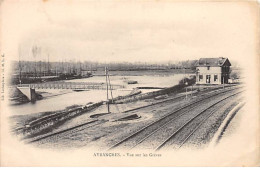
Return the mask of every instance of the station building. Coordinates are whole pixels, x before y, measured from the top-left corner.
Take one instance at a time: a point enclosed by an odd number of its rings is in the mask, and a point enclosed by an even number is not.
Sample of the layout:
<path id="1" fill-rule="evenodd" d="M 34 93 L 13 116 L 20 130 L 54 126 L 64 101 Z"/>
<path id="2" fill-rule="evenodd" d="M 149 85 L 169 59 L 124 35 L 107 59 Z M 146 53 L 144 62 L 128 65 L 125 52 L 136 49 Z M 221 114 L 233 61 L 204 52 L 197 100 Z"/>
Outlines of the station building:
<path id="1" fill-rule="evenodd" d="M 201 58 L 197 61 L 195 65 L 196 67 L 196 84 L 224 84 L 228 83 L 228 81 L 230 73 L 230 68 L 231 64 L 228 58 L 218 57 L 220 58 Z"/>

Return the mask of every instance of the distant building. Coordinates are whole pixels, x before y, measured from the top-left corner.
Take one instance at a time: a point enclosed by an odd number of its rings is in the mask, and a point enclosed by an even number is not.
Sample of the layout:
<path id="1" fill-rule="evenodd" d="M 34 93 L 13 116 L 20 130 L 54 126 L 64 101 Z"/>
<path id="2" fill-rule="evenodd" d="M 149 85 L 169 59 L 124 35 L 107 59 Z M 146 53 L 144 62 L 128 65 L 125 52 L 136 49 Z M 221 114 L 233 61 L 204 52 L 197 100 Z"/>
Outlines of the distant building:
<path id="1" fill-rule="evenodd" d="M 195 65 L 196 67 L 196 84 L 219 84 L 228 83 L 229 76 L 230 72 L 230 68 L 231 64 L 227 58 L 219 57 L 221 58 L 201 58 L 197 61 Z"/>

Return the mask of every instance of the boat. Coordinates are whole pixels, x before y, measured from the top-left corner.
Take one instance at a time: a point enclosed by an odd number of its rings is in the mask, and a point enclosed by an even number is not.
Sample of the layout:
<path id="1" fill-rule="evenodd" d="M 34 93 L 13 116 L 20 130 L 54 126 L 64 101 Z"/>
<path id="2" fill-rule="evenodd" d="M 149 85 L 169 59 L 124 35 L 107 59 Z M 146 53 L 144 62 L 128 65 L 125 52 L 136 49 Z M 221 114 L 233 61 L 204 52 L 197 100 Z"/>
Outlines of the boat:
<path id="1" fill-rule="evenodd" d="M 127 84 L 137 84 L 138 82 L 133 80 L 129 80 L 128 82 L 127 80 Z"/>

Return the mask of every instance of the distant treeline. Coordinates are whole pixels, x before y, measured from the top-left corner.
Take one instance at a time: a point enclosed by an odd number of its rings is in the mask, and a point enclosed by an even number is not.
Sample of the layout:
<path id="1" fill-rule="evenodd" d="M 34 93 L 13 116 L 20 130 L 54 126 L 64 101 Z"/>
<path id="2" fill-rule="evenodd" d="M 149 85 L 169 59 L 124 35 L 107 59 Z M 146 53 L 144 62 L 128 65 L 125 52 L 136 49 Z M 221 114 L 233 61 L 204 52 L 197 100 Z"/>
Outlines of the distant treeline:
<path id="1" fill-rule="evenodd" d="M 188 60 L 184 61 L 181 61 L 173 63 L 169 62 L 170 63 L 158 64 L 152 64 L 144 62 L 137 62 L 133 63 L 127 62 L 114 62 L 110 63 L 88 62 L 49 62 L 39 61 L 35 62 L 31 61 L 13 61 L 13 74 L 17 75 L 21 73 L 23 74 L 23 76 L 27 74 L 35 74 L 43 76 L 53 75 L 68 74 L 81 74 L 82 71 L 99 71 L 104 70 L 105 66 L 106 68 L 107 66 L 110 71 L 127 71 L 150 70 L 156 70 L 179 69 L 190 69 L 195 70 L 195 68 L 194 64 L 195 64 L 197 60 Z"/>

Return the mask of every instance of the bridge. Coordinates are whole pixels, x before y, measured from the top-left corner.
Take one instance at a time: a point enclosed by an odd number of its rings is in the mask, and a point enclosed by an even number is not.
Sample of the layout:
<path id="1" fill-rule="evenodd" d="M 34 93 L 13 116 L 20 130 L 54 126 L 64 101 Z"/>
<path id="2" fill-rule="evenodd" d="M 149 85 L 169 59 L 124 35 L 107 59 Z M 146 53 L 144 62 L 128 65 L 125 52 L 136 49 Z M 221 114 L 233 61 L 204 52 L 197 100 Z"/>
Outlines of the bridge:
<path id="1" fill-rule="evenodd" d="M 106 90 L 106 84 L 104 83 L 85 82 L 84 82 L 50 82 L 46 83 L 28 84 L 22 84 L 18 85 L 18 89 L 20 87 L 25 87 L 33 89 L 64 89 L 81 90 Z M 113 90 L 121 88 L 125 88 L 124 87 L 123 85 L 115 85 L 111 84 L 111 89 Z M 110 89 L 110 86 L 109 87 Z"/>
<path id="2" fill-rule="evenodd" d="M 35 89 L 68 89 L 81 91 L 84 90 L 105 90 L 107 89 L 107 85 L 104 83 L 85 82 L 64 82 L 58 81 L 60 82 L 49 82 L 45 83 L 29 84 L 21 84 L 16 87 L 31 101 L 35 101 L 36 99 Z M 110 84 L 109 86 L 109 90 L 110 88 L 113 90 L 121 88 L 125 88 L 124 87 L 123 85 L 118 85 Z"/>

